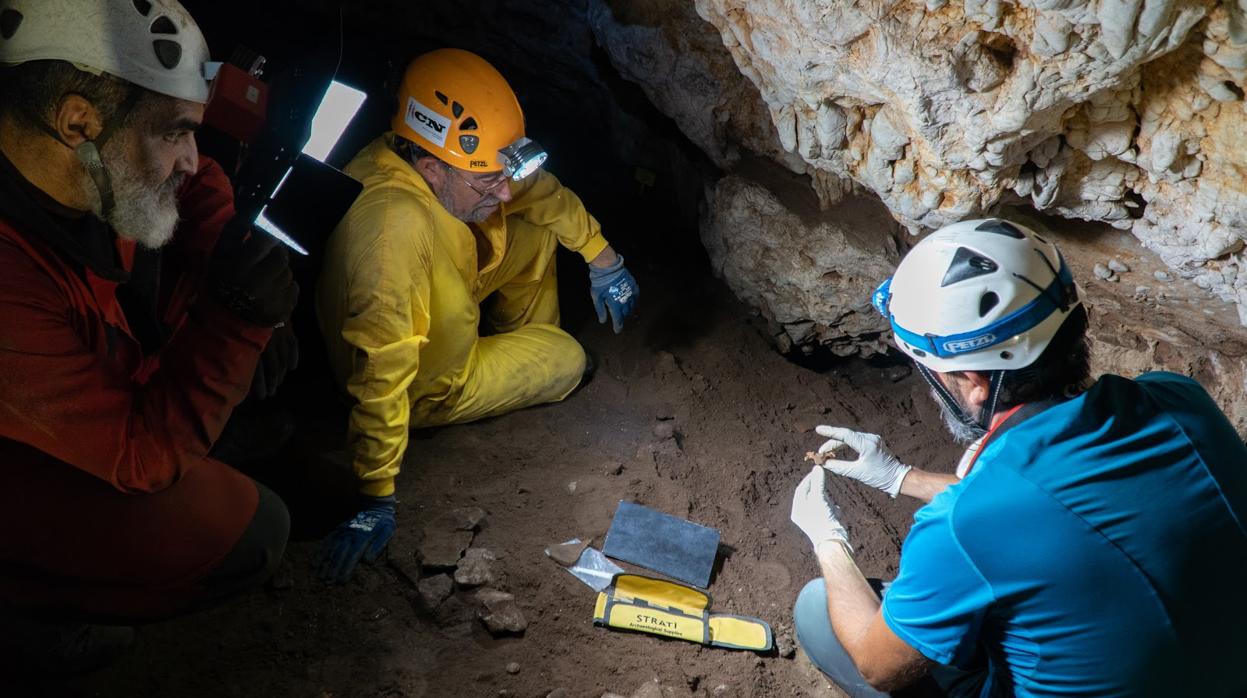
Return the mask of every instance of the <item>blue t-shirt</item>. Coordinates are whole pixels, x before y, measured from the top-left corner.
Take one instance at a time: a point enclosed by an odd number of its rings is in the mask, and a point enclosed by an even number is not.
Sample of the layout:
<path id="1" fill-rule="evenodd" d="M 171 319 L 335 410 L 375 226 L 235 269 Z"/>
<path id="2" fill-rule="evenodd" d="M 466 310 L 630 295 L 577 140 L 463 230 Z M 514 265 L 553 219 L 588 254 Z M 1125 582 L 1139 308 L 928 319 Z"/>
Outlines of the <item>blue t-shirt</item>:
<path id="1" fill-rule="evenodd" d="M 1148 373 L 1133 381 L 1110 374 L 1081 396 L 1038 413 L 999 435 L 986 447 L 971 472 L 918 511 L 903 548 L 899 576 L 886 592 L 881 613 L 897 636 L 935 662 L 968 668 L 986 660 L 991 672 L 985 695 L 1052 696 L 1247 696 L 1247 448 L 1207 393 L 1192 379 L 1169 373 Z"/>

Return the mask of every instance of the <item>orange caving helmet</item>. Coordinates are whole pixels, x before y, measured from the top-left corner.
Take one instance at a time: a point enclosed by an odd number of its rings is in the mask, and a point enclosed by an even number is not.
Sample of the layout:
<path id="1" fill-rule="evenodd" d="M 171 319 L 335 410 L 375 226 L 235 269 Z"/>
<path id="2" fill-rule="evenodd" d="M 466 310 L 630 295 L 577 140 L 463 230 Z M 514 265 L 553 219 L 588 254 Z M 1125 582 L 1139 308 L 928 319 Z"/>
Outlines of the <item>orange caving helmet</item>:
<path id="1" fill-rule="evenodd" d="M 520 179 L 535 170 L 545 159 L 545 151 L 525 137 L 523 113 L 513 91 L 500 73 L 484 59 L 474 53 L 457 49 L 440 49 L 419 56 L 408 65 L 398 96 L 399 104 L 391 126 L 396 134 L 417 144 L 447 164 L 460 169 L 479 173 L 504 172 L 513 179 Z"/>

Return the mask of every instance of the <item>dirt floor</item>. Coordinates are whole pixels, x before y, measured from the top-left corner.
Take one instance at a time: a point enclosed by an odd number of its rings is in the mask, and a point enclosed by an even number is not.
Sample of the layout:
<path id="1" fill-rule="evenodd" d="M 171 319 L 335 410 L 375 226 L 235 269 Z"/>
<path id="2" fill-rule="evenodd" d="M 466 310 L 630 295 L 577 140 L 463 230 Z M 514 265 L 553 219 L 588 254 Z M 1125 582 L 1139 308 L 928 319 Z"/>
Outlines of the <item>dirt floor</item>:
<path id="1" fill-rule="evenodd" d="M 943 436 L 936 411 L 919 378 L 904 367 L 849 362 L 819 371 L 797 366 L 777 354 L 751 326 L 750 312 L 708 276 L 667 288 L 651 273 L 641 272 L 645 306 L 619 337 L 582 317 L 571 328 L 598 357 L 599 369 L 591 383 L 564 402 L 470 425 L 415 433 L 399 485 L 398 531 L 386 563 L 362 568 L 346 586 L 326 586 L 313 577 L 316 541 L 294 542 L 274 584 L 227 607 L 143 629 L 132 656 L 88 680 L 45 691 L 108 696 L 545 696 L 561 688 L 566 696 L 763 696 L 836 695 L 792 646 L 791 607 L 803 584 L 817 572 L 807 542 L 788 518 L 792 490 L 807 470 L 801 456 L 822 442 L 812 427 L 825 422 L 882 432 L 901 459 L 916 465 L 950 470 L 958 452 Z M 604 534 L 619 500 L 631 500 L 720 530 L 720 564 L 710 586 L 715 611 L 757 616 L 773 624 L 779 648 L 767 654 L 726 650 L 593 627 L 594 593 L 542 553 L 546 544 Z M 529 625 L 522 635 L 496 638 L 482 625 L 475 589 L 461 588 L 431 611 L 416 590 L 420 567 L 415 556 L 423 540 L 452 537 L 446 513 L 475 506 L 487 512 L 470 544 L 494 554 L 492 587 L 513 594 Z M 843 509 L 865 573 L 890 578 L 916 504 L 890 498 L 854 482 L 834 481 L 830 494 Z M 675 425 L 672 439 L 654 435 L 660 421 Z"/>

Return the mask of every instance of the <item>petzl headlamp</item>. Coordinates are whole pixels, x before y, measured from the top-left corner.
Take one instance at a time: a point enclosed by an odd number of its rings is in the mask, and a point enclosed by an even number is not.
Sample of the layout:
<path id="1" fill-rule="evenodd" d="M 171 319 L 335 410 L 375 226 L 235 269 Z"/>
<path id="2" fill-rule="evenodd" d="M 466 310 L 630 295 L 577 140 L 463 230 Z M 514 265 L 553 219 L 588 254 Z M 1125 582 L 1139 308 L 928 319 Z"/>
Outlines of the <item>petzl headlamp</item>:
<path id="1" fill-rule="evenodd" d="M 511 180 L 518 181 L 523 179 L 533 173 L 542 166 L 548 156 L 545 150 L 536 142 L 526 137 L 522 137 L 499 151 L 499 160 L 503 167 L 503 171 Z"/>

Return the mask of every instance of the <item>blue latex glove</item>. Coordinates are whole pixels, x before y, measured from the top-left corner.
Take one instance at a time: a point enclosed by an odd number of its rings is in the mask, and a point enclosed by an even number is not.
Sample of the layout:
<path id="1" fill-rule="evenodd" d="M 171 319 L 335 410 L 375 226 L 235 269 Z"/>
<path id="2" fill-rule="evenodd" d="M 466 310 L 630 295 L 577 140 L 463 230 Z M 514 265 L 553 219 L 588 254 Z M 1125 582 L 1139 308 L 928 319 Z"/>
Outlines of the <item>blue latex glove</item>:
<path id="1" fill-rule="evenodd" d="M 608 311 L 611 317 L 614 333 L 621 333 L 624 319 L 630 315 L 635 305 L 639 290 L 636 280 L 624 266 L 624 257 L 618 254 L 616 263 L 608 267 L 589 266 L 591 294 L 600 324 L 606 322 Z"/>
<path id="2" fill-rule="evenodd" d="M 324 540 L 318 574 L 322 579 L 343 584 L 351 576 L 361 558 L 370 563 L 375 561 L 394 534 L 396 525 L 394 496 L 382 497 L 361 496 L 361 510 L 351 519 L 341 524 Z"/>

